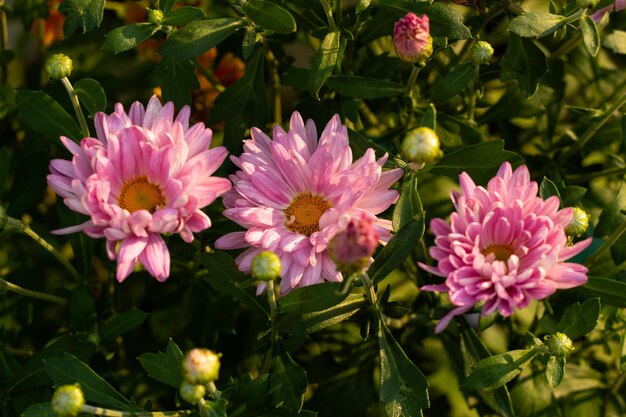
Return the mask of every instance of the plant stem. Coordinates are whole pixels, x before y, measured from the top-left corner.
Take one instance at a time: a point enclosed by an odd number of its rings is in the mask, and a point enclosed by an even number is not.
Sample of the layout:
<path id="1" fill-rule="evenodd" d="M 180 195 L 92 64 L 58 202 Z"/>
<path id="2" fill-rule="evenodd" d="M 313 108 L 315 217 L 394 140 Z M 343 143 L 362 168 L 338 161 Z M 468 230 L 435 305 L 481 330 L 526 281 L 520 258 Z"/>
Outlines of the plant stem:
<path id="1" fill-rule="evenodd" d="M 210 393 L 213 398 L 218 399 L 221 397 L 221 393 L 217 388 L 214 382 L 212 381 L 207 384 L 207 387 Z"/>
<path id="2" fill-rule="evenodd" d="M 282 125 L 282 105 L 280 93 L 280 76 L 278 71 L 279 67 L 279 62 L 268 47 L 266 55 L 267 59 L 270 66 L 270 70 L 272 82 L 272 91 L 274 102 L 273 108 L 274 112 L 274 123 L 279 126 Z"/>
<path id="3" fill-rule="evenodd" d="M 369 300 L 376 315 L 380 321 L 384 323 L 384 320 L 382 312 L 378 303 L 377 296 L 373 286 L 373 284 L 367 272 L 360 273 L 361 280 L 363 283 L 366 290 L 367 296 Z"/>
<path id="4" fill-rule="evenodd" d="M 80 126 L 81 132 L 84 138 L 90 137 L 90 133 L 87 125 L 85 117 L 80 106 L 79 100 L 77 95 L 73 88 L 72 84 L 67 77 L 61 78 L 61 80 L 69 95 Z"/>
<path id="5" fill-rule="evenodd" d="M 577 183 L 586 182 L 591 179 L 596 178 L 613 175 L 622 175 L 626 174 L 626 167 L 615 167 L 595 172 L 584 174 L 578 174 L 566 175 L 565 178 L 566 182 Z"/>
<path id="6" fill-rule="evenodd" d="M 270 279 L 267 283 L 266 291 L 267 290 L 268 301 L 270 308 L 271 332 L 271 339 L 273 344 L 278 340 L 276 331 L 275 326 L 277 311 L 277 302 L 275 290 L 274 281 Z"/>
<path id="7" fill-rule="evenodd" d="M 195 412 L 195 410 L 181 410 L 173 411 L 151 412 L 139 412 L 121 411 L 92 406 L 90 405 L 83 405 L 81 412 L 108 417 L 170 417 L 187 416 Z"/>
<path id="8" fill-rule="evenodd" d="M 48 301 L 63 305 L 67 303 L 66 299 L 52 295 L 36 291 L 26 289 L 19 286 L 10 282 L 0 278 L 0 286 L 4 287 L 8 290 L 27 297 Z"/>
<path id="9" fill-rule="evenodd" d="M 590 266 L 602 256 L 626 231 L 626 221 L 624 221 L 607 239 L 598 250 L 594 253 L 585 261 L 585 265 Z"/>
<path id="10" fill-rule="evenodd" d="M 0 52 L 6 50 L 8 46 L 8 30 L 6 13 L 4 10 L 4 0 L 0 0 Z M 2 75 L 1 79 L 2 84 L 6 84 L 8 77 L 8 73 L 7 64 L 3 62 L 2 67 Z"/>
<path id="11" fill-rule="evenodd" d="M 198 57 L 193 61 L 195 67 L 207 81 L 209 81 L 218 92 L 224 92 L 225 88 L 220 81 L 215 78 L 211 71 L 206 68 L 199 62 Z"/>
<path id="12" fill-rule="evenodd" d="M 412 69 L 411 73 L 407 82 L 406 93 L 410 98 L 413 98 L 413 92 L 417 78 L 420 72 L 421 68 L 422 67 L 413 66 Z"/>
<path id="13" fill-rule="evenodd" d="M 331 31 L 335 29 L 336 25 L 333 16 L 332 9 L 329 4 L 327 0 L 319 0 L 322 5 L 328 21 Z"/>

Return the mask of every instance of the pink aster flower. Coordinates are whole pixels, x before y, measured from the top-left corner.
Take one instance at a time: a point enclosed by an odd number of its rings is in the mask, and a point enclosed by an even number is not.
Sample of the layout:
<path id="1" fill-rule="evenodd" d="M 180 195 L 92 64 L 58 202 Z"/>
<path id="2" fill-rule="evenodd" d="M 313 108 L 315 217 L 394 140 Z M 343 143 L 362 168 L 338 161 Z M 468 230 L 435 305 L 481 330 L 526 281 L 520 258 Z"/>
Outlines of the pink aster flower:
<path id="1" fill-rule="evenodd" d="M 256 128 L 251 129 L 252 139 L 244 140 L 244 154 L 230 159 L 241 169 L 231 176 L 235 188 L 224 195 L 225 215 L 242 226 L 248 231 L 234 232 L 217 239 L 216 247 L 222 249 L 249 248 L 235 259 L 240 270 L 249 274 L 253 258 L 263 251 L 273 251 L 280 257 L 282 266 L 281 292 L 285 293 L 294 288 L 329 281 L 342 281 L 342 276 L 328 254 L 329 241 L 336 232 L 346 227 L 352 217 L 362 214 L 372 220 L 382 242 L 390 239 L 391 221 L 376 218 L 398 199 L 398 192 L 387 189 L 402 176 L 402 171 L 398 169 L 381 172 L 388 155 L 376 160 L 373 149 L 368 149 L 361 158 L 354 162 L 348 140 L 347 128 L 341 124 L 339 116 L 334 116 L 323 131 L 319 140 L 314 123 L 310 120 L 305 124 L 299 113 L 294 113 L 291 119 L 289 132 L 285 132 L 279 127 L 274 127 L 273 140 Z M 258 292 L 265 288 L 261 283 Z"/>
<path id="2" fill-rule="evenodd" d="M 603 18 L 606 13 L 609 13 L 622 10 L 626 8 L 626 0 L 616 0 L 614 3 L 608 6 L 597 11 L 591 15 L 592 19 L 597 23 Z"/>
<path id="3" fill-rule="evenodd" d="M 85 223 L 56 231 L 60 234 L 82 231 L 91 237 L 107 239 L 107 252 L 111 260 L 117 259 L 117 279 L 121 282 L 129 275 L 138 260 L 158 281 L 166 281 L 170 270 L 169 252 L 160 234 L 178 234 L 188 243 L 194 239 L 193 233 L 210 228 L 210 219 L 200 210 L 232 187 L 228 179 L 210 176 L 223 162 L 227 153 L 224 147 L 209 149 L 212 132 L 201 123 L 189 126 L 190 108 L 185 106 L 174 120 L 174 105 L 170 102 L 164 106 L 153 96 L 146 108 L 138 102 L 133 103 L 127 115 L 119 102 L 110 116 L 99 112 L 94 119 L 98 138 L 84 138 L 79 145 L 64 136 L 60 139 L 73 156 L 71 161 L 59 159 L 51 160 L 48 184 L 63 198 L 66 205 L 73 210 L 91 217 Z"/>
<path id="4" fill-rule="evenodd" d="M 423 65 L 433 52 L 432 41 L 429 31 L 429 19 L 427 15 L 418 16 L 409 12 L 405 17 L 401 18 L 395 23 L 394 28 L 393 35 L 395 51 L 400 58 L 407 62 Z"/>
<path id="5" fill-rule="evenodd" d="M 437 262 L 437 266 L 433 267 L 420 263 L 420 267 L 435 275 L 446 278 L 445 284 L 424 286 L 421 290 L 447 292 L 452 303 L 457 307 L 444 317 L 436 327 L 436 332 L 440 332 L 446 327 L 453 316 L 465 313 L 478 303 L 483 303 L 482 314 L 487 315 L 496 311 L 505 316 L 509 316 L 517 309 L 525 308 L 532 299 L 544 299 L 559 289 L 571 288 L 586 283 L 587 268 L 579 264 L 563 262 L 581 252 L 591 243 L 591 238 L 568 247 L 564 229 L 572 219 L 572 210 L 568 208 L 559 210 L 559 199 L 554 196 L 544 200 L 537 196 L 538 187 L 536 182 L 531 181 L 528 169 L 523 165 L 513 172 L 510 164 L 506 161 L 486 187 L 476 186 L 466 172 L 460 175 L 461 193 L 452 192 L 452 199 L 457 211 L 451 214 L 450 225 L 441 219 L 432 219 L 430 228 L 436 236 L 435 246 L 430 248 L 430 254 Z"/>

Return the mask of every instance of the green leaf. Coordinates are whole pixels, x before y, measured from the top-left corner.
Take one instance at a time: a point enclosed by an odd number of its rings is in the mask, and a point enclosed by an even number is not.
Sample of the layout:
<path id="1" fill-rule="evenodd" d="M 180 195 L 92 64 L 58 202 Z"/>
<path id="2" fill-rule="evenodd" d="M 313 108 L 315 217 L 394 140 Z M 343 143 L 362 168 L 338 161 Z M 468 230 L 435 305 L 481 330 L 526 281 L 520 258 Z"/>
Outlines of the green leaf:
<path id="1" fill-rule="evenodd" d="M 82 33 L 92 30 L 100 26 L 103 19 L 103 15 L 105 0 L 66 0 L 58 5 L 58 11 L 66 16 L 63 28 L 64 34 L 66 38 L 72 35 L 78 28 L 82 28 Z"/>
<path id="2" fill-rule="evenodd" d="M 428 127 L 434 130 L 438 129 L 437 128 L 437 111 L 433 103 L 430 103 L 428 109 L 424 113 L 421 120 L 420 126 L 424 127 Z"/>
<path id="3" fill-rule="evenodd" d="M 375 284 L 383 280 L 404 261 L 418 244 L 422 237 L 425 229 L 424 214 L 422 211 L 409 221 L 397 232 L 393 236 L 384 248 L 380 251 L 367 271 L 373 282 Z"/>
<path id="4" fill-rule="evenodd" d="M 176 2 L 176 0 L 159 0 L 159 8 L 162 12 L 166 14 L 170 12 Z"/>
<path id="5" fill-rule="evenodd" d="M 600 313 L 600 298 L 593 298 L 583 302 L 583 304 L 578 303 L 573 304 L 566 309 L 561 319 L 555 327 L 555 331 L 565 333 L 570 339 L 574 340 L 585 335 L 594 329 L 597 325 Z"/>
<path id="6" fill-rule="evenodd" d="M 117 337 L 122 335 L 132 330 L 144 322 L 148 315 L 147 313 L 135 308 L 131 308 L 131 309 L 112 317 L 99 331 L 102 345 L 112 341 Z"/>
<path id="7" fill-rule="evenodd" d="M 372 0 L 358 0 L 358 2 L 356 8 L 356 14 L 359 14 L 366 10 L 370 5 L 371 1 Z"/>
<path id="8" fill-rule="evenodd" d="M 83 392 L 86 401 L 106 407 L 123 410 L 129 410 L 129 401 L 106 381 L 93 371 L 87 365 L 71 354 L 66 353 L 63 358 L 53 358 L 44 360 L 45 367 L 57 387 L 62 385 L 79 383 Z"/>
<path id="9" fill-rule="evenodd" d="M 86 78 L 80 80 L 74 84 L 74 90 L 83 106 L 86 108 L 89 113 L 90 117 L 94 117 L 95 114 L 100 111 L 104 112 L 106 109 L 107 99 L 103 87 L 95 80 Z"/>
<path id="10" fill-rule="evenodd" d="M 114 52 L 115 54 L 132 49 L 140 43 L 154 34 L 159 28 L 151 23 L 138 23 L 123 26 L 112 30 L 106 35 L 106 39 L 101 48 L 107 51 Z"/>
<path id="11" fill-rule="evenodd" d="M 234 18 L 222 18 L 218 19 L 194 21 L 185 26 L 184 28 L 173 33 L 162 46 L 159 51 L 162 55 L 182 59 L 190 59 L 198 56 L 216 46 L 237 30 L 243 23 L 240 19 Z"/>
<path id="12" fill-rule="evenodd" d="M 423 216 L 424 213 L 419 193 L 417 187 L 417 173 L 412 172 L 405 176 L 400 192 L 400 196 L 394 208 L 392 220 L 393 228 L 395 231 L 399 230 L 412 219 L 419 215 Z"/>
<path id="13" fill-rule="evenodd" d="M 299 314 L 304 314 L 327 309 L 342 302 L 348 295 L 348 293 L 341 293 L 342 283 L 336 283 L 326 282 L 321 284 L 298 288 L 296 288 L 278 300 L 279 311 L 282 313 Z"/>
<path id="14" fill-rule="evenodd" d="M 250 27 L 246 29 L 242 43 L 242 53 L 244 60 L 248 60 L 254 51 L 256 45 L 257 39 L 257 33 L 255 28 Z"/>
<path id="15" fill-rule="evenodd" d="M 233 260 L 230 256 L 223 252 L 216 251 L 212 253 L 205 253 L 201 254 L 201 261 L 205 268 L 209 271 L 209 275 L 205 277 L 205 281 L 216 290 L 234 297 L 262 317 L 269 318 L 267 310 L 259 304 L 256 297 L 244 288 L 241 283 L 247 280 L 247 276 L 238 270 Z"/>
<path id="16" fill-rule="evenodd" d="M 474 365 L 472 371 L 462 384 L 461 388 L 473 391 L 485 389 L 494 389 L 502 386 L 511 380 L 520 373 L 527 364 L 536 356 L 536 350 L 532 349 L 516 350 L 492 356 L 481 360 Z"/>
<path id="17" fill-rule="evenodd" d="M 283 332 L 293 335 L 302 335 L 315 332 L 326 327 L 342 322 L 357 313 L 359 309 L 367 305 L 367 300 L 364 294 L 350 294 L 344 301 L 329 308 L 324 310 L 303 314 L 285 314 L 277 321 L 277 328 Z"/>
<path id="18" fill-rule="evenodd" d="M 385 405 L 385 410 L 389 417 L 413 417 L 422 416 L 422 410 L 429 407 L 428 381 L 424 375 L 406 355 L 385 324 L 381 320 L 378 334 L 380 361 L 380 399 Z"/>
<path id="19" fill-rule="evenodd" d="M 467 172 L 474 181 L 478 183 L 485 183 L 493 177 L 503 162 L 508 161 L 514 166 L 521 164 L 524 160 L 517 154 L 503 149 L 504 145 L 504 141 L 500 140 L 494 140 L 464 147 L 446 154 L 439 160 L 431 170 L 432 173 L 449 176 L 456 179 L 461 172 Z"/>
<path id="20" fill-rule="evenodd" d="M 603 37 L 603 45 L 607 48 L 613 50 L 614 53 L 622 54 L 626 54 L 626 31 L 618 30 L 614 30 L 613 32 Z"/>
<path id="21" fill-rule="evenodd" d="M 546 381 L 545 372 L 542 370 L 536 370 L 531 366 L 525 369 L 521 374 L 517 382 L 511 391 L 511 397 L 513 401 L 514 409 L 516 417 L 550 417 L 557 416 L 558 414 L 553 392 Z"/>
<path id="22" fill-rule="evenodd" d="M 559 357 L 551 356 L 546 367 L 546 371 L 545 373 L 547 381 L 551 388 L 555 388 L 559 386 L 565 374 L 565 365 L 566 359 L 563 357 Z"/>
<path id="23" fill-rule="evenodd" d="M 555 184 L 551 180 L 546 177 L 544 177 L 540 185 L 539 190 L 539 194 L 542 199 L 545 200 L 552 196 L 556 196 L 561 200 L 559 191 Z"/>
<path id="24" fill-rule="evenodd" d="M 365 99 L 372 99 L 395 96 L 404 94 L 404 86 L 395 82 L 373 78 L 354 76 L 332 76 L 326 81 L 326 85 L 338 93 L 345 96 L 349 97 Z"/>
<path id="25" fill-rule="evenodd" d="M 335 31 L 327 34 L 324 38 L 316 54 L 309 76 L 309 91 L 312 97 L 319 101 L 319 92 L 326 81 L 332 74 L 339 59 L 339 55 L 341 40 L 341 32 Z"/>
<path id="26" fill-rule="evenodd" d="M 196 7 L 188 6 L 183 6 L 176 9 L 172 10 L 165 15 L 161 23 L 163 25 L 168 25 L 175 26 L 184 25 L 192 21 L 199 19 L 205 18 L 207 16 L 202 9 Z"/>
<path id="27" fill-rule="evenodd" d="M 225 400 L 220 398 L 215 401 L 206 401 L 201 407 L 200 415 L 203 417 L 227 417 L 227 408 L 226 410 L 227 403 Z"/>
<path id="28" fill-rule="evenodd" d="M 436 132 L 445 148 L 456 149 L 463 145 L 476 144 L 480 143 L 484 140 L 480 131 L 463 119 L 439 111 L 437 115 L 437 123 Z"/>
<path id="29" fill-rule="evenodd" d="M 626 371 L 626 329 L 623 333 L 622 331 L 621 340 L 621 345 L 619 363 L 619 369 L 622 373 Z"/>
<path id="30" fill-rule="evenodd" d="M 478 66 L 471 62 L 467 62 L 456 66 L 442 79 L 438 81 L 433 88 L 431 99 L 435 104 L 441 104 L 451 99 L 464 90 L 469 84 L 478 74 Z"/>
<path id="31" fill-rule="evenodd" d="M 500 79 L 504 82 L 512 80 L 516 80 L 521 92 L 528 98 L 532 97 L 536 92 L 538 88 L 540 79 L 548 71 L 546 55 L 529 39 L 520 37 L 514 34 L 510 34 L 509 39 L 509 43 L 501 63 L 501 68 Z"/>
<path id="32" fill-rule="evenodd" d="M 173 101 L 177 109 L 183 106 L 191 104 L 191 93 L 193 89 L 198 89 L 200 85 L 194 69 L 194 65 L 188 60 L 180 60 L 169 57 L 163 57 L 154 69 L 155 76 L 161 86 L 162 96 L 164 101 Z"/>
<path id="33" fill-rule="evenodd" d="M 565 17 L 548 13 L 540 12 L 528 12 L 516 17 L 512 19 L 508 27 L 509 31 L 523 37 L 537 37 L 537 38 L 549 35 L 561 27 L 564 23 Z"/>
<path id="34" fill-rule="evenodd" d="M 280 34 L 288 34 L 296 31 L 297 28 L 295 19 L 290 12 L 277 4 L 266 0 L 251 0 L 243 5 L 243 11 L 252 21 L 263 29 L 271 31 Z"/>
<path id="35" fill-rule="evenodd" d="M 138 359 L 141 365 L 150 377 L 178 389 L 183 381 L 183 372 L 182 368 L 183 354 L 177 345 L 170 339 L 165 353 L 160 352 L 156 353 L 145 353 L 139 356 Z"/>
<path id="36" fill-rule="evenodd" d="M 31 404 L 27 409 L 22 412 L 21 417 L 58 417 L 53 409 L 50 402 L 45 402 L 47 403 Z"/>
<path id="37" fill-rule="evenodd" d="M 65 136 L 77 141 L 82 138 L 80 129 L 74 120 L 55 100 L 45 93 L 41 91 L 19 90 L 16 96 L 20 119 L 26 124 L 36 131 L 45 135 L 57 141 L 60 136 Z"/>
<path id="38" fill-rule="evenodd" d="M 584 286 L 576 287 L 576 291 L 591 297 L 600 297 L 601 303 L 610 305 L 622 308 L 626 308 L 626 283 L 608 278 L 593 276 L 588 276 L 588 282 Z"/>
<path id="39" fill-rule="evenodd" d="M 272 395 L 277 408 L 283 406 L 292 411 L 298 413 L 301 409 L 303 404 L 304 396 L 308 384 L 306 371 L 296 363 L 293 360 L 287 351 L 279 347 L 279 355 L 273 357 L 273 368 L 270 377 L 270 383 Z"/>
<path id="40" fill-rule="evenodd" d="M 595 57 L 599 51 L 600 47 L 600 39 L 598 29 L 594 20 L 589 16 L 584 16 L 580 18 L 579 22 L 585 47 L 590 54 Z"/>
<path id="41" fill-rule="evenodd" d="M 387 153 L 387 150 L 371 140 L 357 132 L 349 128 L 348 127 L 349 140 L 351 149 L 355 158 L 359 158 L 364 155 L 367 149 L 372 148 L 375 152 L 377 158 L 380 158 Z M 395 168 L 398 166 L 392 161 L 388 159 L 384 165 L 385 168 Z"/>

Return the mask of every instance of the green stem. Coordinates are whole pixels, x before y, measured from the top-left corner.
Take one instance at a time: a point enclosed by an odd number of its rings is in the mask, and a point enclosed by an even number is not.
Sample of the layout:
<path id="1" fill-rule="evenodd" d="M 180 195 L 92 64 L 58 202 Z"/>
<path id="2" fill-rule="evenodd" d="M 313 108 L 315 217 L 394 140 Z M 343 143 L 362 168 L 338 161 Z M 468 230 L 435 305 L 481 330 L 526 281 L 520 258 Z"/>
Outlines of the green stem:
<path id="1" fill-rule="evenodd" d="M 279 126 L 282 125 L 282 105 L 280 93 L 280 76 L 278 71 L 279 67 L 279 63 L 275 56 L 268 48 L 266 53 L 268 64 L 269 62 L 272 82 L 272 91 L 274 102 L 273 108 L 274 110 L 274 123 Z"/>
<path id="2" fill-rule="evenodd" d="M 619 109 L 626 103 L 626 94 L 624 94 L 612 105 L 606 110 L 602 117 L 590 126 L 582 135 L 575 144 L 574 144 L 565 152 L 563 154 L 561 158 L 561 163 L 580 150 L 591 140 L 593 136 L 612 116 Z"/>
<path id="3" fill-rule="evenodd" d="M 207 387 L 210 393 L 213 398 L 218 399 L 221 397 L 221 393 L 217 388 L 214 382 L 212 381 L 207 384 Z"/>
<path id="4" fill-rule="evenodd" d="M 335 22 L 333 16 L 332 9 L 329 4 L 327 0 L 320 0 L 320 4 L 321 3 L 327 18 L 331 31 L 332 31 L 336 28 Z"/>
<path id="5" fill-rule="evenodd" d="M 594 253 L 585 261 L 585 265 L 590 266 L 602 256 L 606 251 L 610 249 L 613 244 L 626 232 L 626 221 L 624 221 L 607 239 L 598 250 Z"/>
<path id="6" fill-rule="evenodd" d="M 413 98 L 413 92 L 417 78 L 420 72 L 421 68 L 422 67 L 413 66 L 412 69 L 411 73 L 407 82 L 406 93 L 410 98 Z"/>
<path id="7" fill-rule="evenodd" d="M 85 117 L 80 106 L 79 100 L 77 95 L 73 88 L 72 84 L 67 77 L 61 78 L 61 80 L 69 95 L 75 112 L 78 119 L 81 131 L 83 137 L 90 137 L 90 133 L 87 125 Z"/>
<path id="8" fill-rule="evenodd" d="M 268 301 L 270 308 L 271 332 L 272 345 L 278 340 L 276 329 L 275 325 L 277 313 L 277 300 L 275 290 L 274 281 L 271 280 L 267 282 L 267 286 L 266 290 L 267 290 Z"/>
<path id="9" fill-rule="evenodd" d="M 63 298 L 48 294 L 36 291 L 26 289 L 19 286 L 10 282 L 0 278 L 0 286 L 4 287 L 8 290 L 27 297 L 53 302 L 59 304 L 66 304 L 67 300 Z"/>
<path id="10" fill-rule="evenodd" d="M 218 79 L 215 78 L 211 71 L 206 68 L 199 62 L 198 57 L 193 61 L 195 67 L 207 81 L 209 81 L 218 92 L 224 92 L 225 88 Z"/>
<path id="11" fill-rule="evenodd" d="M 71 263 L 66 260 L 61 253 L 54 248 L 54 247 L 32 230 L 29 226 L 18 220 L 10 217 L 8 217 L 6 228 L 8 231 L 15 230 L 28 236 L 54 256 L 78 282 L 81 280 L 81 276 Z"/>
<path id="12" fill-rule="evenodd" d="M 589 181 L 591 179 L 620 174 L 622 175 L 626 174 L 626 167 L 615 167 L 600 171 L 584 174 L 578 174 L 566 175 L 565 178 L 566 181 L 572 183 L 580 183 Z"/>
<path id="13" fill-rule="evenodd" d="M 367 272 L 363 272 L 360 276 L 366 290 L 366 293 L 372 307 L 378 318 L 381 322 L 384 322 L 383 314 L 378 303 L 377 296 L 373 286 L 373 284 Z"/>
<path id="14" fill-rule="evenodd" d="M 6 13 L 4 10 L 4 0 L 0 0 L 0 51 L 6 50 L 8 46 L 8 29 Z M 7 64 L 3 62 L 2 67 L 2 76 L 1 78 L 2 84 L 6 84 L 8 77 L 8 73 Z"/>
<path id="15" fill-rule="evenodd" d="M 195 412 L 195 410 L 182 410 L 172 411 L 152 412 L 120 411 L 87 405 L 83 405 L 82 412 L 100 416 L 113 417 L 171 417 L 188 416 Z"/>

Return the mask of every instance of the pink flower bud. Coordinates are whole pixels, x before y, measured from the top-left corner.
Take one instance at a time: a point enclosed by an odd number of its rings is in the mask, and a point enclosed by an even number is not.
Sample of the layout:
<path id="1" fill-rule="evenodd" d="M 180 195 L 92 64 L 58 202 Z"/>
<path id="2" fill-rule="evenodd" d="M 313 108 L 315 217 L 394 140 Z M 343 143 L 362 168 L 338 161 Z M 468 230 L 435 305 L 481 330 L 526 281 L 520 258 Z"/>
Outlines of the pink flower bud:
<path id="1" fill-rule="evenodd" d="M 433 52 L 432 39 L 429 33 L 429 19 L 427 15 L 423 15 L 419 17 L 414 14 L 409 12 L 406 16 L 398 20 L 395 24 L 393 33 L 395 50 L 397 54 L 402 60 L 412 63 L 418 63 L 423 66 Z"/>
<path id="2" fill-rule="evenodd" d="M 331 240 L 329 245 L 330 257 L 335 263 L 338 270 L 347 276 L 362 270 L 368 265 L 371 256 L 378 245 L 379 235 L 374 226 L 374 220 L 363 213 L 359 213 L 361 214 L 351 218 L 345 229 L 337 232 Z"/>

